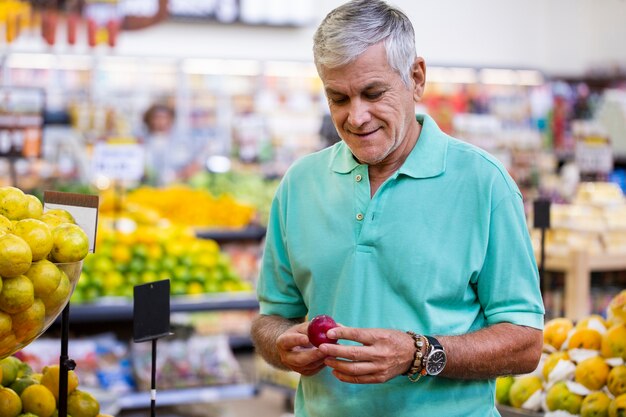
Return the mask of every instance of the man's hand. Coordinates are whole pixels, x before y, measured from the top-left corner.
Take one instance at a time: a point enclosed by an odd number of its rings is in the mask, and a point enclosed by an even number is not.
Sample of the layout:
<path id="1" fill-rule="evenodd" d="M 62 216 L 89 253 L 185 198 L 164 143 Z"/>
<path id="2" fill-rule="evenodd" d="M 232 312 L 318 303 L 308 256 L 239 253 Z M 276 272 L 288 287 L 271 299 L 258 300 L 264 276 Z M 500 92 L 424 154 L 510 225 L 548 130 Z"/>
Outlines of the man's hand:
<path id="1" fill-rule="evenodd" d="M 354 341 L 362 344 L 362 346 L 331 344 L 323 344 L 318 348 L 324 356 L 328 356 L 323 362 L 333 369 L 333 375 L 343 382 L 364 384 L 369 383 L 383 383 L 398 375 L 404 373 L 411 365 L 415 349 L 412 337 L 405 333 L 397 330 L 353 328 L 347 327 L 338 327 L 327 331 L 328 337 Z"/>
<path id="2" fill-rule="evenodd" d="M 282 364 L 288 368 L 303 375 L 308 376 L 314 375 L 325 367 L 324 360 L 326 355 L 312 345 L 311 344 L 307 335 L 308 321 L 292 327 L 280 335 L 276 340 L 276 345 Z"/>

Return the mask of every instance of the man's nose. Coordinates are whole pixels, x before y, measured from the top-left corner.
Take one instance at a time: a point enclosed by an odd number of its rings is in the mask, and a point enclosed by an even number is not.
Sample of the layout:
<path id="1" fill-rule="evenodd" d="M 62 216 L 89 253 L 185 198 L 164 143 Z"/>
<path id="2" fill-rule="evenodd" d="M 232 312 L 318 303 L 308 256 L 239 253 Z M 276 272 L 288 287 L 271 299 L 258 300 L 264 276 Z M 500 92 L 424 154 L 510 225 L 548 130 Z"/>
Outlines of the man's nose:
<path id="1" fill-rule="evenodd" d="M 360 99 L 356 99 L 351 101 L 349 110 L 348 121 L 350 125 L 355 127 L 359 127 L 363 125 L 368 122 L 371 118 L 369 107 L 368 103 Z"/>

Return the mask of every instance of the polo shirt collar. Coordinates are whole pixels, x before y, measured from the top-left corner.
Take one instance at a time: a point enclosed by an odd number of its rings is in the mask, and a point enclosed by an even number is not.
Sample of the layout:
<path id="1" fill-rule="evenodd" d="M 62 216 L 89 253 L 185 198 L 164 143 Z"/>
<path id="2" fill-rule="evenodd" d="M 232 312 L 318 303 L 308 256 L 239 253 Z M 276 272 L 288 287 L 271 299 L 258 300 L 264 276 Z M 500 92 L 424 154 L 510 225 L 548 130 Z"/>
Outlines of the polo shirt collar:
<path id="1" fill-rule="evenodd" d="M 448 142 L 448 138 L 446 134 L 441 131 L 434 120 L 430 116 L 423 114 L 419 114 L 415 117 L 422 126 L 421 132 L 418 140 L 414 148 L 398 171 L 398 174 L 402 174 L 416 178 L 426 178 L 438 176 L 445 171 L 446 158 Z M 343 141 L 341 141 L 334 146 L 333 153 L 330 162 L 330 168 L 335 172 L 343 174 L 347 174 L 360 165 Z"/>

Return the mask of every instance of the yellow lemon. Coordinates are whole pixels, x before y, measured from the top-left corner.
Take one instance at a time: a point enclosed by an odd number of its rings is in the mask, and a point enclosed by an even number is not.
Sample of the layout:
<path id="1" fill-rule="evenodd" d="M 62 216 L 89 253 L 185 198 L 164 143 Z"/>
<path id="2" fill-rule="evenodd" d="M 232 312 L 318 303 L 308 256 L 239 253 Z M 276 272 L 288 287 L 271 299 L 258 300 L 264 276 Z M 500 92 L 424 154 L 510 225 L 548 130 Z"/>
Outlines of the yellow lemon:
<path id="1" fill-rule="evenodd" d="M 38 219 L 42 216 L 43 212 L 43 206 L 40 200 L 36 196 L 27 194 L 26 198 L 28 202 L 27 209 L 27 213 L 26 218 Z"/>
<path id="2" fill-rule="evenodd" d="M 620 357 L 626 360 L 626 322 L 621 324 L 618 324 L 612 327 L 602 336 L 601 347 L 601 353 L 605 358 Z"/>
<path id="3" fill-rule="evenodd" d="M 64 209 L 49 209 L 43 214 L 47 214 L 54 215 L 61 218 L 70 223 L 75 223 L 75 220 L 71 213 Z"/>
<path id="4" fill-rule="evenodd" d="M 575 415 L 578 414 L 582 405 L 583 397 L 570 391 L 565 382 L 558 382 L 549 389 L 546 395 L 545 401 L 550 411 L 563 410 Z"/>
<path id="5" fill-rule="evenodd" d="M 20 397 L 12 390 L 10 388 L 0 387 L 0 415 L 3 417 L 17 417 L 21 413 L 22 409 L 22 403 Z"/>
<path id="6" fill-rule="evenodd" d="M 0 232 L 11 233 L 13 228 L 13 224 L 12 223 L 9 219 L 2 215 L 0 215 Z"/>
<path id="7" fill-rule="evenodd" d="M 28 343 L 37 337 L 43 329 L 45 322 L 45 307 L 43 303 L 40 299 L 36 299 L 29 308 L 12 316 L 13 327 L 13 331 L 18 342 L 23 343 Z"/>
<path id="8" fill-rule="evenodd" d="M 609 414 L 608 412 L 609 417 L 622 417 L 626 416 L 626 393 L 618 396 L 612 400 L 609 406 Z"/>
<path id="9" fill-rule="evenodd" d="M 543 364 L 542 373 L 544 380 L 548 381 L 548 377 L 554 368 L 560 360 L 570 360 L 568 353 L 564 351 L 558 351 L 550 354 L 548 356 Z"/>
<path id="10" fill-rule="evenodd" d="M 61 224 L 68 223 L 70 222 L 68 220 L 53 214 L 45 213 L 38 219 L 45 223 L 51 228 L 49 229 L 53 229 L 56 227 Z"/>
<path id="11" fill-rule="evenodd" d="M 610 372 L 607 379 L 607 387 L 610 392 L 615 396 L 626 394 L 626 365 L 622 365 L 612 368 Z"/>
<path id="12" fill-rule="evenodd" d="M 89 241 L 85 232 L 77 225 L 69 223 L 65 223 L 53 228 L 52 233 L 54 242 L 53 247 L 50 253 L 54 261 L 63 263 L 76 262 L 85 258 L 89 250 Z"/>
<path id="13" fill-rule="evenodd" d="M 97 400 L 89 393 L 76 389 L 69 396 L 67 410 L 72 417 L 96 417 L 100 411 L 100 406 Z"/>
<path id="14" fill-rule="evenodd" d="M 580 413 L 581 417 L 608 417 L 608 410 L 611 400 L 606 393 L 601 391 L 597 391 L 590 394 L 586 396 L 583 400 L 581 407 Z"/>
<path id="15" fill-rule="evenodd" d="M 23 411 L 27 413 L 32 413 L 40 417 L 51 417 L 56 409 L 56 401 L 49 389 L 42 385 L 38 384 L 34 384 L 25 388 L 20 397 L 22 402 Z"/>
<path id="16" fill-rule="evenodd" d="M 0 214 L 6 217 L 10 220 L 20 220 L 26 218 L 28 214 L 28 200 L 23 192 L 18 188 L 9 186 L 0 187 Z"/>
<path id="17" fill-rule="evenodd" d="M 573 349 L 577 348 L 584 349 L 596 350 L 600 350 L 601 346 L 602 336 L 598 331 L 590 328 L 579 328 L 574 331 L 569 340 L 568 345 L 568 349 Z"/>
<path id="18" fill-rule="evenodd" d="M 55 399 L 58 401 L 60 365 L 50 365 L 45 367 L 44 366 L 40 383 L 46 387 L 53 394 Z M 71 394 L 78 387 L 79 383 L 79 379 L 76 373 L 71 369 L 68 373 L 68 394 Z"/>
<path id="19" fill-rule="evenodd" d="M 7 334 L 11 332 L 12 328 L 12 320 L 10 315 L 3 312 L 0 312 L 0 337 Z"/>
<path id="20" fill-rule="evenodd" d="M 7 278 L 19 276 L 28 270 L 32 262 L 32 252 L 28 243 L 21 238 L 12 234 L 6 234 L 0 237 L 0 276 Z"/>
<path id="21" fill-rule="evenodd" d="M 538 376 L 526 375 L 516 379 L 511 386 L 509 392 L 509 396 L 510 402 L 513 407 L 520 408 L 529 397 L 537 391 L 542 389 L 542 381 Z"/>
<path id="22" fill-rule="evenodd" d="M 71 284 L 69 279 L 63 271 L 61 271 L 61 277 L 59 285 L 53 292 L 46 296 L 41 297 L 46 309 L 46 317 L 56 316 L 65 305 L 71 292 Z"/>
<path id="23" fill-rule="evenodd" d="M 14 335 L 11 331 L 10 333 L 4 335 L 0 340 L 0 357 L 6 357 L 11 354 L 15 352 L 19 349 L 18 343 Z"/>
<path id="24" fill-rule="evenodd" d="M 610 302 L 607 308 L 607 316 L 610 321 L 615 324 L 626 324 L 626 289 L 615 296 Z"/>
<path id="25" fill-rule="evenodd" d="M 558 350 L 566 339 L 569 332 L 574 326 L 572 320 L 565 318 L 555 318 L 547 322 L 544 327 L 544 343 L 548 344 Z"/>
<path id="26" fill-rule="evenodd" d="M 608 327 L 606 321 L 601 315 L 593 314 L 577 322 L 575 326 L 577 328 L 585 328 L 589 327 L 590 322 L 595 321 L 596 321 L 605 327 L 605 328 Z"/>
<path id="27" fill-rule="evenodd" d="M 36 297 L 44 297 L 49 295 L 58 287 L 61 280 L 61 272 L 54 263 L 44 259 L 33 263 L 29 269 L 24 275 L 32 281 L 34 288 L 34 293 Z"/>
<path id="28" fill-rule="evenodd" d="M 496 379 L 496 400 L 499 404 L 506 405 L 510 405 L 510 399 L 509 395 L 511 386 L 515 380 L 513 376 L 501 376 Z"/>
<path id="29" fill-rule="evenodd" d="M 584 360 L 577 365 L 575 372 L 575 381 L 594 391 L 600 390 L 606 383 L 610 369 L 603 358 L 596 356 Z"/>
<path id="30" fill-rule="evenodd" d="M 53 246 L 53 240 L 50 228 L 42 221 L 34 219 L 24 219 L 17 222 L 14 228 L 13 234 L 20 237 L 27 242 L 31 249 L 33 262 L 46 258 Z"/>
<path id="31" fill-rule="evenodd" d="M 5 278 L 3 281 L 2 291 L 0 293 L 0 310 L 9 314 L 14 314 L 25 310 L 33 304 L 34 300 L 34 290 L 32 282 L 25 275 L 21 275 L 13 278 Z"/>
<path id="32" fill-rule="evenodd" d="M 23 392 L 25 388 L 31 385 L 36 384 L 39 382 L 29 376 L 25 377 L 22 377 L 18 378 L 11 384 L 9 388 L 13 389 L 19 396 Z"/>

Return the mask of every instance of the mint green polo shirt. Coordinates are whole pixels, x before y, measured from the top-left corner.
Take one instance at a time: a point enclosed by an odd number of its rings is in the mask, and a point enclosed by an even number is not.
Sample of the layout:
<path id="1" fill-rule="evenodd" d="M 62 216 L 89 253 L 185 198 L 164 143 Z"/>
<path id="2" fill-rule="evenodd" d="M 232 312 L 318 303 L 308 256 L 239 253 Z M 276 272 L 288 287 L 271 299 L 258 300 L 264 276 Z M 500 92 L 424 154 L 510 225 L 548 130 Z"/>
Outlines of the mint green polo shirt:
<path id="1" fill-rule="evenodd" d="M 286 173 L 273 201 L 260 277 L 257 288 L 261 314 L 276 315 L 291 318 L 328 314 L 344 325 L 352 327 L 395 329 L 433 335 L 462 335 L 496 323 L 507 322 L 542 329 L 544 312 L 537 269 L 529 237 L 519 189 L 499 162 L 485 151 L 444 134 L 430 117 L 418 114 L 417 119 L 423 126 L 418 142 L 400 169 L 383 183 L 371 198 L 367 164 L 359 164 L 343 142 L 300 159 Z M 295 401 L 297 417 L 407 417 L 411 416 L 482 417 L 499 415 L 494 405 L 494 380 L 458 380 L 428 376 L 413 384 L 403 375 L 381 384 L 350 384 L 339 381 L 326 368 L 316 375 L 301 378 Z"/>

